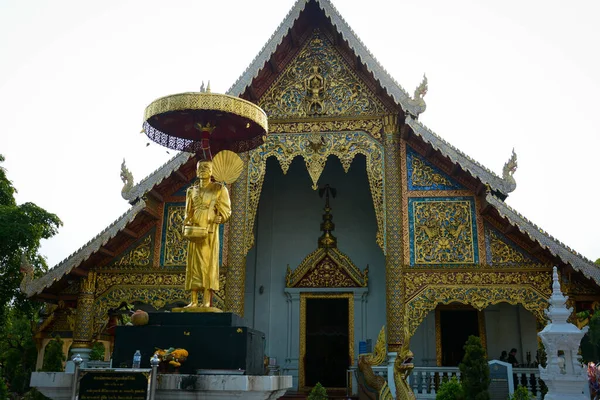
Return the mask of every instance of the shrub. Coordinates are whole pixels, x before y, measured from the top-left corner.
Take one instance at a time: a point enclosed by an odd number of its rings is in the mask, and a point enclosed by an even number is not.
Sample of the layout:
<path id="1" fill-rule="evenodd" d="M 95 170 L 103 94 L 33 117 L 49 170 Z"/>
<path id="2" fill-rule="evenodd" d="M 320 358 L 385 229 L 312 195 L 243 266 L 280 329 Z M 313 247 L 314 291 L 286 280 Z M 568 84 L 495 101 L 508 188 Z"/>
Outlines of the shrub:
<path id="1" fill-rule="evenodd" d="M 510 396 L 510 400 L 530 400 L 534 399 L 534 396 L 530 393 L 529 392 L 525 386 L 519 385 L 518 387 L 513 394 L 513 395 Z"/>
<path id="2" fill-rule="evenodd" d="M 103 344 L 100 342 L 95 342 L 92 347 L 90 354 L 90 360 L 93 361 L 104 361 L 105 352 L 105 348 Z"/>
<path id="3" fill-rule="evenodd" d="M 440 386 L 437 392 L 436 396 L 436 400 L 460 400 L 464 399 L 464 395 L 462 387 L 460 383 L 455 376 L 451 378 L 452 379 L 443 382 Z"/>
<path id="4" fill-rule="evenodd" d="M 47 344 L 44 355 L 43 364 L 41 371 L 50 372 L 63 372 L 63 363 L 66 359 L 66 358 L 63 352 L 63 342 L 60 337 L 61 336 L 57 336 Z"/>
<path id="5" fill-rule="evenodd" d="M 479 337 L 470 335 L 464 347 L 465 353 L 462 361 L 459 366 L 461 373 L 461 383 L 466 400 L 490 400 L 488 389 L 490 382 L 489 369 L 484 348 L 483 348 Z"/>
<path id="6" fill-rule="evenodd" d="M 308 398 L 306 399 L 311 400 L 327 400 L 328 398 L 326 390 L 322 385 L 318 382 L 313 388 L 309 394 Z"/>

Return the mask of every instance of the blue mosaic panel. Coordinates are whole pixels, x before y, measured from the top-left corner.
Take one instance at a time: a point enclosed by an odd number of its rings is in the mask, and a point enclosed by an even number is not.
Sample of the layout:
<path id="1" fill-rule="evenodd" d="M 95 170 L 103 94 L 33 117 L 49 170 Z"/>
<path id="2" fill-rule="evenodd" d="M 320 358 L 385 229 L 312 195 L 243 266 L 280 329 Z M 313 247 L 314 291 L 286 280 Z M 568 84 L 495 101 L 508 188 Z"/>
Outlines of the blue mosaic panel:
<path id="1" fill-rule="evenodd" d="M 452 266 L 474 264 L 479 260 L 477 239 L 475 206 L 473 197 L 430 197 L 426 198 L 408 198 L 410 256 L 410 266 Z"/>
<path id="2" fill-rule="evenodd" d="M 185 209 L 185 202 L 173 202 L 165 204 L 164 210 L 160 258 L 161 266 L 167 268 L 185 266 L 187 254 L 187 240 L 183 238 L 182 232 Z M 219 227 L 219 265 L 222 265 L 224 227 L 224 226 L 222 223 Z"/>
<path id="3" fill-rule="evenodd" d="M 540 261 L 527 253 L 508 238 L 497 230 L 486 224 L 485 229 L 485 244 L 487 252 L 487 263 L 491 265 L 504 266 L 514 266 L 522 264 L 540 263 Z"/>
<path id="4" fill-rule="evenodd" d="M 408 190 L 417 191 L 446 190 L 464 190 L 465 188 L 453 180 L 447 175 L 434 166 L 413 150 L 407 146 L 407 160 Z"/>

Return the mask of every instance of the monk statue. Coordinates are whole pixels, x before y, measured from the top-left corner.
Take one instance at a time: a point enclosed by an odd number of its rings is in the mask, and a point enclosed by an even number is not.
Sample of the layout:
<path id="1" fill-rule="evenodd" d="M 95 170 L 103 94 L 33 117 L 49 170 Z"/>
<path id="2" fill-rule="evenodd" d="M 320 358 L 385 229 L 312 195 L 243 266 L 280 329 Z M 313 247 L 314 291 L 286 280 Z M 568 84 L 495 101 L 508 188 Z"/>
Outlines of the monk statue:
<path id="1" fill-rule="evenodd" d="M 231 203 L 227 188 L 219 183 L 211 182 L 211 178 L 213 165 L 211 161 L 202 160 L 197 163 L 197 172 L 198 182 L 187 189 L 184 222 L 184 237 L 189 240 L 186 266 L 185 289 L 191 291 L 191 302 L 184 308 L 211 308 L 212 294 L 219 289 L 219 224 L 225 223 L 231 217 Z M 199 305 L 198 298 L 198 293 L 201 289 L 203 293 L 203 302 Z"/>

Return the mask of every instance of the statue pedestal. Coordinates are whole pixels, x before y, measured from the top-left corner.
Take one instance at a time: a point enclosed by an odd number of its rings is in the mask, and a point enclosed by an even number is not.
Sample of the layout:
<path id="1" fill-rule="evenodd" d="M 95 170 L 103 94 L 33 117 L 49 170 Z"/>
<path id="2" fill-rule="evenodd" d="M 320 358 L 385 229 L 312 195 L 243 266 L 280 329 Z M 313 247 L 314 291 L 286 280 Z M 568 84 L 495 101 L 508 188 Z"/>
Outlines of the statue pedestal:
<path id="1" fill-rule="evenodd" d="M 242 318 L 232 313 L 201 313 L 189 312 L 182 313 L 166 312 L 160 313 L 149 313 L 149 323 L 143 326 L 120 326 L 116 328 L 112 367 L 117 368 L 130 368 L 136 349 L 142 353 L 141 368 L 150 368 L 150 360 L 157 348 L 166 349 L 171 347 L 187 349 L 189 356 L 179 369 L 180 374 L 196 374 L 196 370 L 223 370 L 224 374 L 234 373 L 248 375 L 264 375 L 264 349 L 265 335 L 261 332 L 246 327 Z"/>

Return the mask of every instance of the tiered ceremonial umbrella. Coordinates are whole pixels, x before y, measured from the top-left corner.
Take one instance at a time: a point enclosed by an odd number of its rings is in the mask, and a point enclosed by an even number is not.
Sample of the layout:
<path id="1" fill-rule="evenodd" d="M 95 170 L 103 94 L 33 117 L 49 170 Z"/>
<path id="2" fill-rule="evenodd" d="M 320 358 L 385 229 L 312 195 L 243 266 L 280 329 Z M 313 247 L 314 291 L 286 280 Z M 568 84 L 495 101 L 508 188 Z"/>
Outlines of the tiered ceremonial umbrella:
<path id="1" fill-rule="evenodd" d="M 191 92 L 172 95 L 160 98 L 151 103 L 145 110 L 144 123 L 144 131 L 151 140 L 170 149 L 195 153 L 199 159 L 212 159 L 212 155 L 222 150 L 229 150 L 236 153 L 245 152 L 255 148 L 262 144 L 268 131 L 268 119 L 264 111 L 256 105 L 240 98 L 223 94 L 213 93 L 208 90 L 199 92 Z"/>

